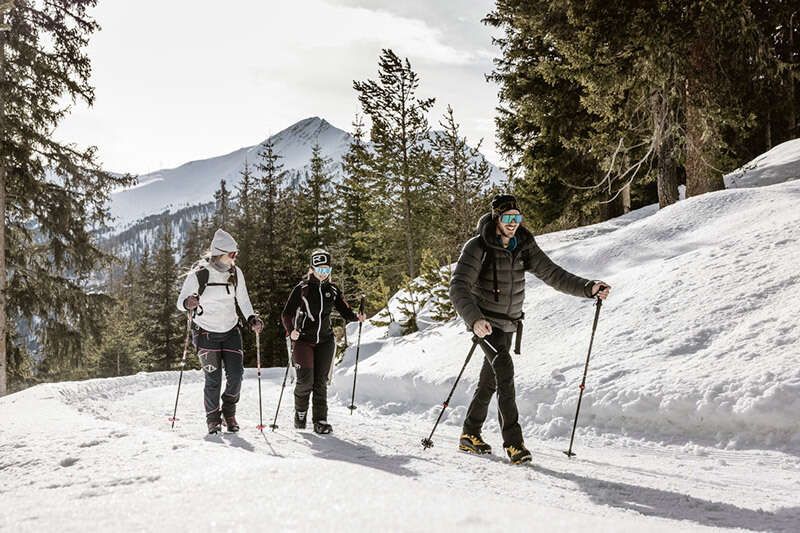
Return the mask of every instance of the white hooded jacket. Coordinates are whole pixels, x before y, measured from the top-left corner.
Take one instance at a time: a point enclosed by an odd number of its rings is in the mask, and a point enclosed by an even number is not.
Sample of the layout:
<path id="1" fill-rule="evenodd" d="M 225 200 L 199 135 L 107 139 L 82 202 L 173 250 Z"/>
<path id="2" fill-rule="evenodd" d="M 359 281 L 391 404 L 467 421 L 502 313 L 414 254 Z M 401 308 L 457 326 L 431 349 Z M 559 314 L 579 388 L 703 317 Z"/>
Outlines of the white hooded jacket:
<path id="1" fill-rule="evenodd" d="M 240 268 L 236 267 L 237 284 L 234 295 L 232 276 L 230 272 L 221 272 L 209 264 L 207 260 L 202 260 L 197 267 L 188 273 L 184 282 L 176 306 L 182 313 L 187 311 L 183 305 L 186 298 L 198 292 L 199 288 L 199 282 L 196 271 L 205 267 L 209 273 L 208 284 L 199 300 L 202 313 L 199 309 L 193 320 L 199 327 L 209 332 L 222 333 L 229 331 L 235 327 L 238 321 L 238 316 L 236 312 L 236 300 L 244 317 L 248 319 L 255 314 L 247 290 L 244 276 Z M 210 285 L 214 283 L 228 284 L 226 286 Z"/>

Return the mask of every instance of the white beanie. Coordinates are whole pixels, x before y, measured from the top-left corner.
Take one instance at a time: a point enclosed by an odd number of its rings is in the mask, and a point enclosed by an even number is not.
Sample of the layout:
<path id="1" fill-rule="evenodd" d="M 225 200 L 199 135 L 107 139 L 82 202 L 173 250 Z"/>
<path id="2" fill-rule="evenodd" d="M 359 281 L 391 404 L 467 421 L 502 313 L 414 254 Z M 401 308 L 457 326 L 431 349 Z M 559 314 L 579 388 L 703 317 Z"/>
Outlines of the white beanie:
<path id="1" fill-rule="evenodd" d="M 212 256 L 225 254 L 238 251 L 238 247 L 237 243 L 231 235 L 222 229 L 218 229 L 215 233 L 211 245 L 211 252 Z"/>

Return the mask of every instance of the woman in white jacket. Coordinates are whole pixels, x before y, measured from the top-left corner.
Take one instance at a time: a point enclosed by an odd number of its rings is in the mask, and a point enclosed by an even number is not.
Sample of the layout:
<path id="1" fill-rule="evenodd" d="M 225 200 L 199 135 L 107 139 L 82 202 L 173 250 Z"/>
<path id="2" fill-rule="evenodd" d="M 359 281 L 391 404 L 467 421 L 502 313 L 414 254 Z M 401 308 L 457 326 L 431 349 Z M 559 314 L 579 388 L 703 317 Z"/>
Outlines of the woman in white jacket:
<path id="1" fill-rule="evenodd" d="M 178 310 L 193 313 L 192 336 L 205 377 L 204 402 L 209 435 L 220 432 L 223 421 L 229 432 L 236 432 L 239 428 L 235 415 L 244 371 L 242 341 L 236 307 L 247 320 L 247 324 L 255 333 L 260 333 L 264 324 L 254 311 L 248 294 L 243 273 L 235 264 L 238 246 L 233 237 L 222 229 L 218 229 L 213 238 L 209 255 L 200 260 L 187 275 L 177 301 Z M 222 365 L 225 369 L 226 383 L 220 410 L 220 395 L 222 383 Z"/>

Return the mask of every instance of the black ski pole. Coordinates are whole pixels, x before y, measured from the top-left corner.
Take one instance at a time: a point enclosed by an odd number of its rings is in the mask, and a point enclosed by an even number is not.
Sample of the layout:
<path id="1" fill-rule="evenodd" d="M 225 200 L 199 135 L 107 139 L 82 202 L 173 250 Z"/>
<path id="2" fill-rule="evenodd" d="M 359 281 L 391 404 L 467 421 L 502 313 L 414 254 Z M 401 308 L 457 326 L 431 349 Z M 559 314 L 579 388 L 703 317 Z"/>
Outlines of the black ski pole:
<path id="1" fill-rule="evenodd" d="M 596 303 L 596 309 L 593 324 L 589 347 L 587 354 L 585 366 L 582 381 L 579 387 L 580 391 L 573 426 L 570 442 L 568 450 L 563 452 L 565 454 L 570 458 L 576 455 L 572 450 L 575 433 L 584 390 L 593 341 L 598 322 L 601 306 L 602 308 L 602 299 L 597 296 Z M 606 288 L 602 285 L 598 292 L 602 291 Z"/>
<path id="2" fill-rule="evenodd" d="M 257 363 L 258 390 L 259 406 L 259 424 L 256 428 L 263 433 L 264 426 L 263 422 L 262 399 L 261 377 L 260 344 L 260 333 L 256 332 Z"/>
<path id="3" fill-rule="evenodd" d="M 359 322 L 358 333 L 357 348 L 355 360 L 354 376 L 353 381 L 353 385 L 351 399 L 351 403 L 349 407 L 351 414 L 357 408 L 354 404 L 354 399 L 355 395 L 357 374 L 358 365 L 360 348 L 361 336 L 363 322 Z M 365 305 L 365 298 L 362 294 L 359 307 L 359 314 L 363 314 Z"/>
<path id="4" fill-rule="evenodd" d="M 269 426 L 273 431 L 279 427 L 277 424 L 277 419 L 288 375 L 291 364 L 291 342 L 287 337 L 287 351 L 289 352 L 289 356 L 279 398 L 273 423 Z"/>
<path id="5" fill-rule="evenodd" d="M 186 358 L 191 330 L 191 323 L 194 312 L 187 312 L 187 323 L 186 334 L 183 353 L 180 365 L 180 369 L 179 380 L 176 397 L 173 415 L 169 420 L 171 421 L 171 428 L 174 429 L 174 424 L 177 419 L 176 416 L 178 403 L 182 380 L 182 375 L 186 362 Z"/>
<path id="6" fill-rule="evenodd" d="M 421 442 L 424 449 L 433 447 L 433 443 L 432 438 L 434 433 L 437 428 L 439 423 L 446 408 L 447 408 L 458 383 L 474 352 L 479 343 L 484 343 L 496 352 L 493 347 L 482 339 L 474 335 L 472 339 L 473 344 L 459 373 L 453 385 L 447 398 L 442 404 L 442 408 L 431 432 L 428 438 L 423 438 Z"/>

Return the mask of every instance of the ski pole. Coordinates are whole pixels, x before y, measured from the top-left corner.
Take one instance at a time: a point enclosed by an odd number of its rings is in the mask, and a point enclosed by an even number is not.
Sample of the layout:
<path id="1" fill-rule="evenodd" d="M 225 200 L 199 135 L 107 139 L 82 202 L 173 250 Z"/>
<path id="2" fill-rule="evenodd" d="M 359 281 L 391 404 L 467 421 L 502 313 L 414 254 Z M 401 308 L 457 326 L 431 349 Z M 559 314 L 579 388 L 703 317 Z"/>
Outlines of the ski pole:
<path id="1" fill-rule="evenodd" d="M 496 353 L 496 350 L 487 342 L 483 339 L 476 336 L 473 336 L 472 340 L 473 344 L 459 373 L 453 385 L 447 398 L 442 404 L 442 408 L 431 432 L 428 438 L 423 438 L 421 442 L 424 449 L 433 447 L 432 437 L 440 421 L 445 410 L 448 406 L 457 385 L 475 350 L 479 343 L 482 343 Z"/>
<path id="2" fill-rule="evenodd" d="M 275 415 L 274 420 L 270 427 L 273 431 L 279 427 L 276 423 L 282 399 L 283 394 L 291 364 L 291 342 L 287 336 L 287 350 L 289 353 L 289 357 L 280 393 Z"/>
<path id="3" fill-rule="evenodd" d="M 180 369 L 179 380 L 176 397 L 173 415 L 169 420 L 171 421 L 171 428 L 174 429 L 174 424 L 177 419 L 176 416 L 179 396 L 181 387 L 183 370 L 185 366 L 191 330 L 191 323 L 194 312 L 187 312 L 187 323 L 186 334 L 182 358 L 180 362 Z"/>
<path id="4" fill-rule="evenodd" d="M 596 303 L 596 308 L 591 335 L 582 381 L 579 387 L 580 391 L 573 426 L 570 442 L 568 451 L 562 452 L 570 458 L 576 455 L 572 450 L 573 443 L 580 409 L 587 375 L 590 355 L 597 326 L 601 307 L 602 307 L 602 299 L 597 296 Z M 600 286 L 598 293 L 605 289 L 605 286 Z"/>
<path id="5" fill-rule="evenodd" d="M 349 407 L 351 414 L 357 408 L 354 404 L 354 399 L 355 395 L 357 374 L 358 365 L 360 348 L 361 336 L 363 322 L 359 322 L 358 333 L 357 348 L 355 360 L 354 376 L 353 381 L 353 385 L 351 399 L 351 403 Z M 365 303 L 365 298 L 362 294 L 359 307 L 359 314 L 363 315 L 364 311 Z"/>
<path id="6" fill-rule="evenodd" d="M 257 365 L 258 388 L 259 408 L 259 424 L 256 428 L 263 433 L 263 430 L 265 427 L 263 423 L 262 400 L 261 376 L 260 345 L 260 333 L 256 332 Z"/>

